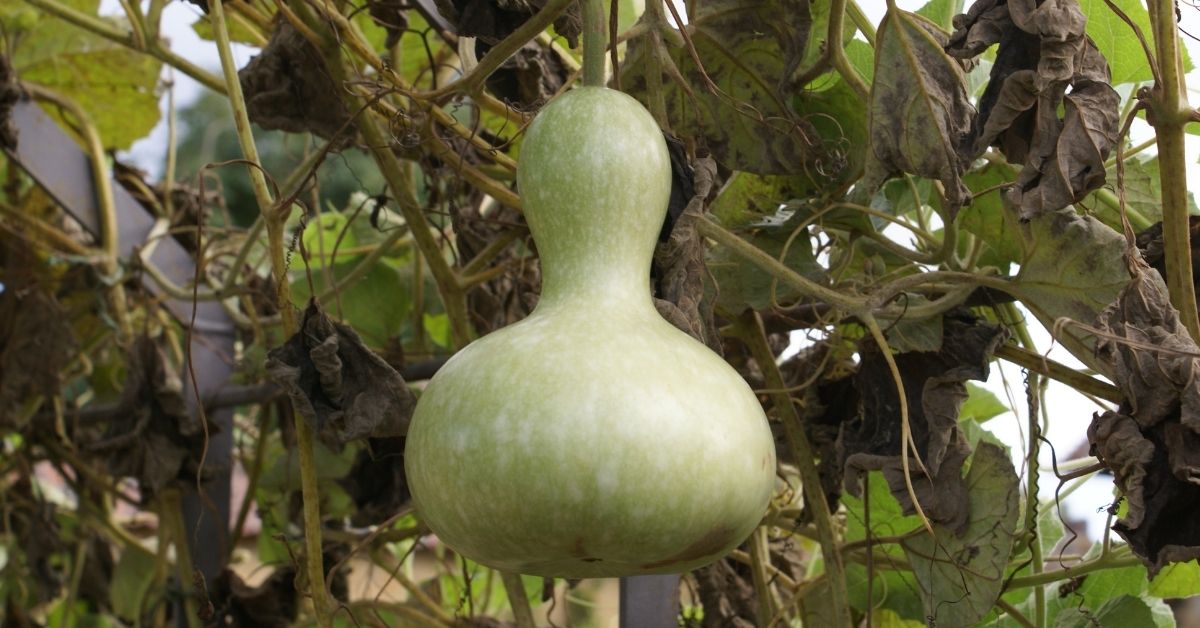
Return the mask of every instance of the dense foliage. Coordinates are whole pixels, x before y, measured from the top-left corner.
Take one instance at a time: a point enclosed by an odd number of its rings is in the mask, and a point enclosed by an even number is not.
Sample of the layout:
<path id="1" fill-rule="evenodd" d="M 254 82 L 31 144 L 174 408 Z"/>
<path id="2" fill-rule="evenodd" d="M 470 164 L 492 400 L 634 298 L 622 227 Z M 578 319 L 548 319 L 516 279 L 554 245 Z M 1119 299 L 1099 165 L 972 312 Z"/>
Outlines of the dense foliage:
<path id="1" fill-rule="evenodd" d="M 719 354 L 752 385 L 770 419 L 778 452 L 776 489 L 759 526 L 738 550 L 683 577 L 681 620 L 689 625 L 1174 626 L 1169 600 L 1200 594 L 1200 385 L 1200 347 L 1183 140 L 1194 118 L 1182 75 L 1192 68 L 1177 31 L 1176 3 L 1164 0 L 933 0 L 909 13 L 891 1 L 874 24 L 854 0 L 693 0 L 671 4 L 614 0 L 609 85 L 641 100 L 667 136 L 674 184 L 649 279 L 660 315 Z M 0 5 L 0 292 L 0 619 L 3 625 L 292 625 L 484 625 L 592 622 L 601 584 L 505 575 L 459 557 L 436 541 L 413 510 L 404 472 L 405 433 L 424 381 L 471 340 L 524 319 L 537 303 L 541 273 L 514 176 L 524 129 L 540 107 L 578 81 L 581 8 L 569 0 L 465 1 L 197 0 L 195 30 L 221 54 L 220 73 L 173 51 L 162 34 L 165 0 L 121 0 L 121 16 L 99 15 L 99 0 L 19 0 Z M 40 185 L 20 144 L 45 137 L 11 122 L 28 98 L 39 103 L 118 190 L 97 183 L 94 217 Z M 164 177 L 157 183 L 114 157 L 158 125 L 167 76 L 187 75 L 210 90 L 170 136 Z M 1062 523 L 1058 499 L 1098 472 L 1114 478 L 1108 529 L 1089 549 Z M 1087 454 L 1068 461 L 1043 434 L 1062 412 L 1091 414 Z M 997 359 L 1020 366 L 1024 396 L 1011 408 L 979 385 Z M 1045 358 L 1029 331 L 1040 326 L 1086 367 L 1079 370 Z M 1023 443 L 1001 443 L 987 422 L 1011 410 L 1026 419 Z M 1046 408 L 1050 381 L 1094 398 L 1095 408 Z M 154 251 L 169 244 L 193 262 L 183 277 L 157 265 Z M 129 242 L 127 193 L 153 235 Z M 256 57 L 237 69 L 230 42 L 255 47 Z M 197 323 L 197 313 L 229 324 L 225 336 Z"/>

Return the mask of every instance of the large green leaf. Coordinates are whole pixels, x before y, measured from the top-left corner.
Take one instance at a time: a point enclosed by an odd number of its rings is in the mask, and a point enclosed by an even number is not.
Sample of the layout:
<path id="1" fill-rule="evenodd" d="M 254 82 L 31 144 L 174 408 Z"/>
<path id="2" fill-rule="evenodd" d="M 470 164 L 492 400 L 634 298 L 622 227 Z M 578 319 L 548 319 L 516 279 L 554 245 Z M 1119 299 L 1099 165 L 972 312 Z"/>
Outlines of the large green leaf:
<path id="1" fill-rule="evenodd" d="M 1060 615 L 1055 624 L 1055 628 L 1090 628 L 1097 625 L 1102 626 L 1120 626 L 1124 628 L 1152 628 L 1156 625 L 1150 608 L 1142 599 L 1129 595 L 1122 596 L 1107 600 L 1093 612 Z"/>
<path id="2" fill-rule="evenodd" d="M 333 318 L 338 318 L 350 324 L 368 346 L 385 347 L 389 339 L 398 335 L 406 321 L 412 305 L 407 287 L 409 282 L 404 281 L 399 271 L 379 260 L 359 278 L 344 286 L 339 300 L 331 299 L 323 305 Z M 343 281 L 357 265 L 362 257 L 355 257 L 345 262 L 337 262 L 327 268 L 313 267 L 311 271 L 313 286 L 317 294 L 322 294 L 330 284 L 329 275 L 337 282 Z M 292 282 L 293 301 L 299 307 L 303 308 L 312 294 L 306 277 L 299 271 L 301 277 Z"/>
<path id="3" fill-rule="evenodd" d="M 1011 182 L 1015 176 L 1003 165 L 989 164 L 965 174 L 963 179 L 973 196 L 971 204 L 961 210 L 958 219 L 960 228 L 983 240 L 987 247 L 986 251 L 1002 264 L 1022 262 L 1022 248 L 1018 223 L 1015 214 L 1004 210 L 1000 191 L 996 186 Z"/>
<path id="4" fill-rule="evenodd" d="M 847 587 L 850 602 L 859 611 L 864 612 L 870 608 L 891 610 L 900 618 L 920 620 L 925 617 L 917 583 L 910 572 L 890 570 L 883 563 L 893 557 L 899 563 L 904 553 L 897 543 L 875 545 L 876 552 L 882 555 L 870 581 L 870 603 L 868 607 L 868 572 L 862 564 L 846 564 Z M 868 521 L 872 538 L 901 536 L 919 527 L 919 519 L 915 516 L 905 516 L 900 505 L 891 494 L 887 481 L 881 472 L 874 471 L 867 474 L 866 500 L 847 494 L 842 497 L 846 512 L 846 527 L 845 538 L 847 543 L 865 541 Z"/>
<path id="5" fill-rule="evenodd" d="M 968 397 L 959 409 L 959 421 L 971 420 L 981 423 L 1007 412 L 1009 408 L 991 391 L 977 384 L 966 382 Z"/>
<path id="6" fill-rule="evenodd" d="M 152 56 L 129 49 L 50 16 L 40 16 L 30 24 L 16 7 L 10 6 L 0 10 L 0 31 L 6 35 L 2 38 L 12 46 L 12 65 L 20 80 L 49 88 L 75 101 L 88 112 L 100 135 L 105 148 L 124 149 L 150 132 L 159 120 L 157 84 L 162 64 Z M 62 4 L 92 16 L 97 15 L 100 0 L 71 0 Z M 125 29 L 122 20 L 108 19 L 110 23 Z M 57 108 L 47 108 L 51 115 L 58 116 Z"/>
<path id="7" fill-rule="evenodd" d="M 1182 598 L 1200 595 L 1200 564 L 1194 561 L 1179 563 L 1173 563 L 1168 565 L 1159 572 L 1151 582 L 1149 586 L 1149 593 L 1159 598 Z"/>
<path id="8" fill-rule="evenodd" d="M 1153 80 L 1149 62 L 1138 39 L 1128 24 L 1109 8 L 1104 0 L 1079 0 L 1079 5 L 1088 18 L 1086 32 L 1109 63 L 1113 86 L 1123 83 L 1148 82 Z M 1147 10 L 1141 0 L 1112 0 L 1141 30 L 1151 50 L 1154 46 L 1153 35 Z M 1192 65 L 1186 47 L 1180 46 L 1186 71 L 1191 71 Z"/>
<path id="9" fill-rule="evenodd" d="M 1018 294 L 1025 305 L 1048 329 L 1054 329 L 1058 321 L 1063 318 L 1093 326 L 1100 311 L 1114 301 L 1129 279 L 1123 256 L 1126 244 L 1123 236 L 1094 218 L 1077 215 L 1072 207 L 1035 216 L 1022 229 L 1024 260 L 1015 285 Z M 1093 335 L 1068 324 L 1055 336 L 1078 359 L 1102 373 L 1107 372 L 1108 366 L 1094 356 L 1092 349 L 1095 341 Z"/>
<path id="10" fill-rule="evenodd" d="M 935 537 L 923 534 L 902 543 L 920 587 L 927 615 L 937 625 L 970 626 L 990 612 L 1000 594 L 1013 544 L 1020 507 L 1019 503 L 1018 478 L 1007 453 L 1002 448 L 982 441 L 975 450 L 967 477 L 970 497 L 968 528 L 960 535 L 934 524 Z"/>

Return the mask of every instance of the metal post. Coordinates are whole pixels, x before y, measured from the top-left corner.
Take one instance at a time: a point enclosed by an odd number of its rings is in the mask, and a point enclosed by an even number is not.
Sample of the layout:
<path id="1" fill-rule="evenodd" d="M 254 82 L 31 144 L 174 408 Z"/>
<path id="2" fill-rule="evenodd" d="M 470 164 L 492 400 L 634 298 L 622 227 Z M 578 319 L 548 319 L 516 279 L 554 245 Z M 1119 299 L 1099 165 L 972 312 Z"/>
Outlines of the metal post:
<path id="1" fill-rule="evenodd" d="M 93 236 L 100 233 L 99 205 L 88 155 L 37 105 L 25 99 L 14 107 L 12 118 L 19 133 L 18 145 L 8 153 L 44 189 Z M 206 467 L 220 470 L 204 487 L 204 495 L 196 494 L 194 485 L 187 486 L 183 498 L 183 512 L 193 564 L 210 581 L 220 573 L 228 539 L 231 456 L 232 452 L 232 409 L 227 408 L 211 412 L 209 417 L 220 430 L 210 439 Z M 193 328 L 192 357 L 200 399 L 210 398 L 228 382 L 233 370 L 234 324 L 217 302 L 195 303 L 195 324 Z M 113 192 L 123 258 L 130 256 L 145 243 L 155 220 L 121 185 L 113 183 Z M 171 237 L 157 239 L 149 260 L 177 285 L 188 285 L 194 277 L 195 263 L 190 253 Z M 192 318 L 193 302 L 166 297 L 152 280 L 146 279 L 142 283 L 150 292 L 163 296 L 166 307 L 185 327 Z M 183 368 L 184 388 L 190 408 L 195 412 L 199 405 L 187 370 Z"/>
<path id="2" fill-rule="evenodd" d="M 619 624 L 621 628 L 674 628 L 678 627 L 679 597 L 678 589 L 680 581 L 679 574 L 625 577 L 620 579 L 619 604 Z"/>

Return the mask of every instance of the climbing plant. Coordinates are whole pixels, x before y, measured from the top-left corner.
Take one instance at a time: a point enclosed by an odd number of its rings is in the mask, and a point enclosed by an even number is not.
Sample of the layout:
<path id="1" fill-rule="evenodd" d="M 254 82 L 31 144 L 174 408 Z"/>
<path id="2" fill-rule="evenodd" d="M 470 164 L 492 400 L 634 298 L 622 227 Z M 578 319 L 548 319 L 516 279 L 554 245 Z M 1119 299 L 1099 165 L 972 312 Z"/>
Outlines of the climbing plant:
<path id="1" fill-rule="evenodd" d="M 120 0 L 117 15 L 102 14 L 98 0 L 18 0 L 0 5 L 0 230 L 0 612 L 4 625 L 480 625 L 593 622 L 598 583 L 519 577 L 470 562 L 439 543 L 413 509 L 404 474 L 405 431 L 425 381 L 470 341 L 525 318 L 538 303 L 540 270 L 515 178 L 524 130 L 541 107 L 580 80 L 583 38 L 606 30 L 611 46 L 586 69 L 644 104 L 667 138 L 673 178 L 669 211 L 648 277 L 660 315 L 725 358 L 757 392 L 777 439 L 777 485 L 759 526 L 739 549 L 682 577 L 680 621 L 687 625 L 1174 626 L 1167 600 L 1199 594 L 1200 350 L 1184 135 L 1194 131 L 1178 17 L 1195 8 L 1165 0 L 935 0 L 870 7 L 852 0 L 613 0 L 601 24 L 570 0 L 275 0 L 193 0 L 194 30 L 215 50 L 219 69 L 170 47 L 162 0 Z M 19 146 L 39 137 L 13 120 L 35 101 L 92 159 L 100 229 L 91 233 L 68 203 L 37 184 Z M 218 308 L 236 330 L 224 359 L 234 374 L 225 391 L 201 401 L 233 412 L 225 423 L 193 410 L 202 330 L 168 302 Z M 196 157 L 213 140 L 196 118 L 177 142 L 174 105 L 159 109 L 181 75 L 229 105 L 211 125 L 237 154 Z M 1113 480 L 1106 529 L 1093 543 L 1063 521 L 1060 499 L 1098 472 Z M 128 167 L 118 153 L 165 122 L 170 128 L 160 177 Z M 123 242 L 110 175 L 158 226 L 146 242 Z M 189 253 L 196 271 L 181 283 L 142 252 L 167 237 Z M 1087 450 L 1071 458 L 1044 434 L 1073 413 L 1088 421 Z M 1006 403 L 981 386 L 998 360 L 1023 373 Z M 1094 407 L 1047 408 L 1047 387 L 1067 386 L 1094 400 Z M 1001 442 L 988 423 L 1008 411 L 1021 418 L 1023 442 Z M 204 517 L 222 513 L 220 547 L 206 546 L 195 532 Z M 1076 369 L 1046 357 L 1038 328 L 1085 366 Z M 232 474 L 238 489 L 223 506 L 212 491 Z M 232 456 L 209 455 L 218 435 L 232 438 Z M 254 56 L 238 68 L 233 44 L 250 47 Z"/>

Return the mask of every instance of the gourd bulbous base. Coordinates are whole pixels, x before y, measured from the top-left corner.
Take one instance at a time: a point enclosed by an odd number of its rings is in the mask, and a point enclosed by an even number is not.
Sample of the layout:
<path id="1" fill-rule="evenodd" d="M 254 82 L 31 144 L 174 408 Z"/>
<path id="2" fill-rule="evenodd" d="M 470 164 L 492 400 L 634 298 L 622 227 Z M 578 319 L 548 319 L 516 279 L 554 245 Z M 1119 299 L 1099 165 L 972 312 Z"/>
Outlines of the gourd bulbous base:
<path id="1" fill-rule="evenodd" d="M 526 215 L 542 261 L 543 287 L 538 307 L 529 318 L 472 343 L 447 362 L 420 397 L 407 437 L 405 470 L 418 514 L 447 545 L 471 559 L 498 569 L 536 575 L 574 578 L 681 572 L 711 562 L 748 537 L 763 516 L 774 485 L 775 459 L 773 439 L 758 401 L 741 377 L 716 354 L 663 320 L 653 307 L 648 288 L 650 262 L 670 191 L 670 164 L 662 134 L 648 112 L 630 96 L 603 88 L 584 86 L 555 99 L 530 126 L 523 144 L 517 176 Z"/>
<path id="2" fill-rule="evenodd" d="M 775 457 L 773 440 L 758 401 L 738 374 L 708 349 L 650 312 L 655 317 L 590 317 L 587 312 L 542 312 L 475 342 L 449 361 L 423 394 L 408 435 L 406 473 L 418 512 L 446 544 L 479 563 L 518 573 L 573 578 L 680 572 L 707 564 L 742 542 L 761 520 L 774 485 Z"/>

